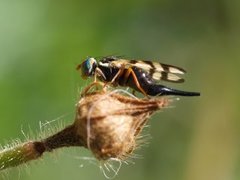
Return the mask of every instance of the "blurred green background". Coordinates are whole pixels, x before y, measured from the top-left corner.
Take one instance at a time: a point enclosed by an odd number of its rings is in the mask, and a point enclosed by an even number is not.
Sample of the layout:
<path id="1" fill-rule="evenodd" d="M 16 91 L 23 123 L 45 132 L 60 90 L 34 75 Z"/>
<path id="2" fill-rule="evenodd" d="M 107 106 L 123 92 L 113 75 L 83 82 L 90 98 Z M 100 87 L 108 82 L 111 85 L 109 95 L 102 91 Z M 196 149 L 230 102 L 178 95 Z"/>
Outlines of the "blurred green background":
<path id="1" fill-rule="evenodd" d="M 236 0 L 186 0 L 182 1 L 174 0 L 169 1 L 165 0 L 80 1 L 74 0 L 67 1 L 47 0 L 36 1 L 24 0 L 0 0 L 0 114 L 1 118 L 0 133 L 0 144 L 4 145 L 14 139 L 19 138 L 24 140 L 21 129 L 28 135 L 32 131 L 36 135 L 39 130 L 39 122 L 51 121 L 59 117 L 51 126 L 58 126 L 59 122 L 69 124 L 73 121 L 75 106 L 79 91 L 88 83 L 81 79 L 75 69 L 76 65 L 88 56 L 124 55 L 131 58 L 152 59 L 157 59 L 161 62 L 177 65 L 188 70 L 185 84 L 171 84 L 176 88 L 201 92 L 201 97 L 193 98 L 183 98 L 173 104 L 174 108 L 168 108 L 154 115 L 149 124 L 148 132 L 152 136 L 149 146 L 137 151 L 143 158 L 133 160 L 135 164 L 123 165 L 116 180 L 130 179 L 173 180 L 221 180 L 240 179 L 240 151 L 239 135 L 240 125 L 239 121 L 240 91 L 239 79 L 240 75 L 240 2 Z M 71 148 L 57 151 L 51 154 L 45 154 L 40 162 L 34 162 L 20 169 L 16 168 L 9 171 L 7 177 L 11 180 L 36 180 L 49 179 L 54 180 L 105 179 L 96 162 L 84 159 L 84 157 L 92 157 L 91 153 L 81 148 Z"/>

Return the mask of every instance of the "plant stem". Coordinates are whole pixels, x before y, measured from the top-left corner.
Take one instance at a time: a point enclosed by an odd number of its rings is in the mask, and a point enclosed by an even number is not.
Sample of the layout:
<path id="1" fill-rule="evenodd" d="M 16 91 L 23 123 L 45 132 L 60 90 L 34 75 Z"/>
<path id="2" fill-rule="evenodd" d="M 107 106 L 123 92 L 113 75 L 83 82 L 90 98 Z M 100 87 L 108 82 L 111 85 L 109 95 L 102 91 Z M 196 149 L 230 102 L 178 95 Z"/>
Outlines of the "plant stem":
<path id="1" fill-rule="evenodd" d="M 8 168 L 17 166 L 21 164 L 23 164 L 32 160 L 39 159 L 37 158 L 41 157 L 44 152 L 50 152 L 57 148 L 75 146 L 82 146 L 82 141 L 80 137 L 76 136 L 74 125 L 70 125 L 65 128 L 59 132 L 41 141 L 32 141 L 26 142 L 22 144 L 0 151 L 0 171 Z"/>
<path id="2" fill-rule="evenodd" d="M 2 170 L 11 167 L 17 166 L 26 162 L 36 159 L 40 157 L 44 151 L 44 147 L 42 143 L 40 142 L 35 142 L 29 141 L 31 142 L 27 142 L 8 149 L 6 149 L 0 152 L 0 170 Z"/>

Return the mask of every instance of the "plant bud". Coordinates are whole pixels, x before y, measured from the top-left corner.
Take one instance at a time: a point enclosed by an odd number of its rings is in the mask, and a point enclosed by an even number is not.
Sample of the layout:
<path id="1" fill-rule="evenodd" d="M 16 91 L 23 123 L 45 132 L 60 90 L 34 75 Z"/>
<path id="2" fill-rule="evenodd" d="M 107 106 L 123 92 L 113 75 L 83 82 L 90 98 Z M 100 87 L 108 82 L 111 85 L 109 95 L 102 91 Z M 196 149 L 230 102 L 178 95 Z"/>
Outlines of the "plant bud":
<path id="1" fill-rule="evenodd" d="M 122 95 L 118 89 L 114 91 L 102 91 L 100 92 L 96 91 L 87 94 L 79 100 L 76 111 L 76 115 L 74 123 L 66 127 L 60 131 L 46 138 L 39 141 L 32 141 L 21 144 L 11 148 L 7 148 L 1 151 L 0 152 L 0 171 L 4 169 L 22 164 L 39 158 L 46 152 L 51 152 L 56 149 L 66 147 L 79 146 L 77 147 L 83 146 L 91 150 L 97 159 L 102 160 L 107 160 L 112 158 L 120 160 L 123 160 L 130 156 L 131 154 L 137 147 L 136 140 L 147 121 L 150 116 L 151 115 L 158 110 L 168 105 L 169 101 L 167 98 L 138 99 L 132 95 L 130 96 Z M 125 94 L 129 94 L 126 91 Z"/>
<path id="2" fill-rule="evenodd" d="M 81 98 L 77 105 L 76 119 L 74 125 L 77 136 L 79 136 L 84 146 L 92 151 L 96 158 L 100 160 L 106 160 L 112 158 L 117 158 L 122 160 L 130 156 L 133 151 L 137 146 L 136 139 L 151 115 L 158 110 L 168 105 L 169 102 L 167 98 L 138 99 L 134 97 L 127 96 L 115 91 L 109 92 L 104 91 L 102 92 L 96 92 L 88 94 L 85 97 Z"/>

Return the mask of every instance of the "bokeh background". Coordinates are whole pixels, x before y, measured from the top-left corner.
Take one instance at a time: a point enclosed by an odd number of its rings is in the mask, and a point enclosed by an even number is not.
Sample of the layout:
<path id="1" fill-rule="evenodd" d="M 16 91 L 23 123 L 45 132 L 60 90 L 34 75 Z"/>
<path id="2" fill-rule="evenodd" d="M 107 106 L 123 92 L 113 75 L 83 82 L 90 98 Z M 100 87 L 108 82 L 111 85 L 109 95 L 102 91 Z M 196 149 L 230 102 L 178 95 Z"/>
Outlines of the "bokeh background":
<path id="1" fill-rule="evenodd" d="M 55 121 L 48 128 L 55 127 L 62 123 L 69 124 L 73 121 L 75 105 L 77 101 L 79 91 L 89 82 L 83 81 L 75 70 L 76 65 L 88 56 L 123 55 L 130 58 L 157 59 L 162 62 L 183 67 L 188 70 L 185 84 L 171 84 L 176 88 L 201 92 L 201 97 L 193 98 L 183 98 L 173 104 L 174 108 L 167 108 L 150 119 L 148 132 L 152 137 L 149 141 L 149 146 L 135 152 L 143 157 L 132 161 L 136 164 L 123 165 L 116 180 L 131 179 L 142 180 L 146 179 L 183 180 L 225 180 L 240 179 L 240 149 L 239 136 L 240 124 L 239 120 L 240 114 L 240 87 L 239 83 L 240 71 L 240 2 L 236 0 L 186 0 L 182 1 L 174 0 L 169 1 L 165 0 L 80 1 L 74 0 L 67 1 L 47 0 L 36 1 L 24 0 L 0 0 L 0 144 L 4 145 L 17 138 L 25 141 L 21 129 L 27 134 L 31 133 L 38 137 L 39 127 L 39 122 Z M 57 151 L 51 154 L 45 154 L 41 161 L 30 163 L 27 167 L 15 168 L 9 171 L 7 177 L 11 180 L 36 180 L 49 179 L 53 180 L 106 179 L 95 161 L 87 159 L 93 157 L 90 153 L 82 148 L 70 148 Z"/>

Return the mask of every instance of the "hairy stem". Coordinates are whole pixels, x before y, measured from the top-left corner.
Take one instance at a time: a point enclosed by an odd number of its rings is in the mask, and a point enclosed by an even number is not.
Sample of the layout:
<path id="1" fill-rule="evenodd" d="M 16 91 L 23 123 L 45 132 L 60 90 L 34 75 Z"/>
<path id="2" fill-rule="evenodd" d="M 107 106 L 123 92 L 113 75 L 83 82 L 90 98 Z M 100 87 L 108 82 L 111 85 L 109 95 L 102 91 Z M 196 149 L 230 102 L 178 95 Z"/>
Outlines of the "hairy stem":
<path id="1" fill-rule="evenodd" d="M 42 156 L 42 155 L 45 151 L 50 152 L 57 148 L 75 146 L 82 146 L 82 140 L 76 135 L 74 125 L 70 125 L 61 131 L 41 141 L 32 141 L 28 142 L 9 148 L 0 151 L 0 171 L 11 167 L 17 166 L 24 163 L 37 159 Z"/>
<path id="2" fill-rule="evenodd" d="M 76 134 L 75 126 L 74 125 L 70 125 L 61 131 L 47 138 L 42 141 L 46 149 L 46 151 L 50 151 L 49 152 L 55 149 L 63 147 L 76 146 L 82 146 L 82 139 L 77 135 Z"/>
<path id="3" fill-rule="evenodd" d="M 45 150 L 43 144 L 40 142 L 34 142 L 30 141 L 14 147 L 12 147 L 8 149 L 4 149 L 4 150 L 0 152 L 0 170 L 2 170 L 11 167 L 17 166 L 26 162 L 39 158 Z"/>

